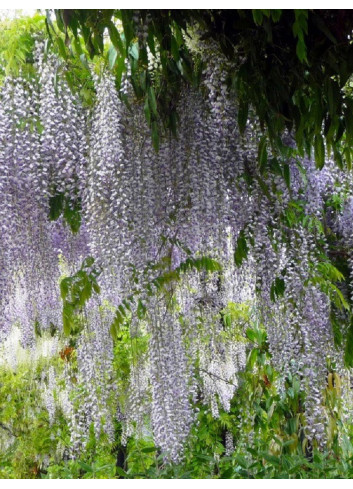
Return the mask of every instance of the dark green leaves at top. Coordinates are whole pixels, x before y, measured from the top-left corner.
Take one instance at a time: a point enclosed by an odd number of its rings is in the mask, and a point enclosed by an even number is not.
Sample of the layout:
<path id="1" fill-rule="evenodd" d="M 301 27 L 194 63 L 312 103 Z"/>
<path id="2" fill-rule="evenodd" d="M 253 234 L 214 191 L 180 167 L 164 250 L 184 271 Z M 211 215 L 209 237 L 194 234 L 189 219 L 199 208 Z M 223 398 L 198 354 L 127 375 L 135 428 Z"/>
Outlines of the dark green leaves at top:
<path id="1" fill-rule="evenodd" d="M 121 9 L 120 12 L 121 18 L 123 25 L 126 46 L 127 51 L 134 37 L 134 31 L 133 14 L 133 10 Z"/>
<path id="2" fill-rule="evenodd" d="M 112 70 L 114 68 L 118 53 L 115 47 L 115 46 L 112 45 L 109 49 L 108 54 L 108 58 L 109 68 Z"/>
<path id="3" fill-rule="evenodd" d="M 108 26 L 108 30 L 111 41 L 114 47 L 118 50 L 120 55 L 122 55 L 125 53 L 125 49 L 124 44 L 116 27 L 112 21 L 109 21 Z"/>
<path id="4" fill-rule="evenodd" d="M 239 234 L 234 255 L 234 259 L 235 263 L 237 266 L 241 266 L 243 262 L 243 260 L 247 258 L 248 253 L 249 249 L 247 243 L 247 242 L 244 231 L 243 229 Z"/>
<path id="5" fill-rule="evenodd" d="M 68 55 L 67 50 L 65 44 L 63 40 L 59 35 L 56 40 L 59 51 L 61 57 L 66 60 L 68 59 Z"/>
<path id="6" fill-rule="evenodd" d="M 297 9 L 294 10 L 295 16 L 295 21 L 293 25 L 292 30 L 294 35 L 297 39 L 296 53 L 298 58 L 301 62 L 307 61 L 307 50 L 305 41 L 305 37 L 308 33 L 308 10 L 303 10 Z"/>
<path id="7" fill-rule="evenodd" d="M 304 39 L 298 39 L 297 44 L 296 53 L 300 61 L 303 62 L 307 60 L 307 52 L 305 43 Z"/>
<path id="8" fill-rule="evenodd" d="M 260 25 L 262 24 L 263 16 L 262 10 L 260 9 L 253 9 L 252 12 L 253 19 L 255 24 Z"/>
<path id="9" fill-rule="evenodd" d="M 149 99 L 145 110 L 155 148 L 159 148 L 159 139 L 164 130 L 172 128 L 174 135 L 176 118 L 170 119 L 170 113 L 176 110 L 175 103 L 184 83 L 200 89 L 203 67 L 198 56 L 192 56 L 185 41 L 185 34 L 195 22 L 205 28 L 204 38 L 214 41 L 236 67 L 228 74 L 227 83 L 233 82 L 234 93 L 239 101 L 238 120 L 240 131 L 244 131 L 247 123 L 249 104 L 258 119 L 266 139 L 259 149 L 259 167 L 264 172 L 270 145 L 273 155 L 279 150 L 278 142 L 286 129 L 294 133 L 301 154 L 308 153 L 314 147 L 316 163 L 320 169 L 324 164 L 323 137 L 320 133 L 324 124 L 327 148 L 334 151 L 335 160 L 340 167 L 343 160 L 350 168 L 352 156 L 350 149 L 353 131 L 352 112 L 345 99 L 350 92 L 345 85 L 353 73 L 350 35 L 353 23 L 353 15 L 346 10 L 343 23 L 340 16 L 328 15 L 325 10 L 301 9 L 283 11 L 279 9 L 189 11 L 116 9 L 108 10 L 55 10 L 58 25 L 54 27 L 49 11 L 46 20 L 51 41 L 66 62 L 70 63 L 73 50 L 79 57 L 84 44 L 91 57 L 102 54 L 104 32 L 108 32 L 115 50 L 108 52 L 109 63 L 116 71 L 124 69 L 124 58 L 128 56 L 132 69 L 131 78 L 137 99 Z M 146 44 L 153 55 L 157 55 L 161 62 L 153 78 L 158 96 L 157 116 L 153 116 L 155 104 L 148 91 L 150 84 L 140 75 L 148 72 Z M 138 27 L 145 24 L 147 31 L 145 45 L 137 36 Z M 75 49 L 69 47 L 71 31 L 77 41 L 82 36 L 82 42 L 72 42 Z M 12 53 L 7 53 L 8 63 L 13 64 L 15 57 Z M 345 142 L 347 132 L 347 145 L 331 147 L 341 141 Z M 20 59 L 27 60 L 27 48 Z M 242 60 L 240 64 L 238 53 L 242 51 Z M 117 28 L 116 19 L 123 23 Z M 16 47 L 16 56 L 22 51 Z M 62 32 L 57 36 L 57 26 Z M 151 20 L 146 23 L 147 14 Z"/>
<path id="10" fill-rule="evenodd" d="M 345 103 L 346 107 L 344 113 L 345 126 L 346 130 L 346 137 L 347 143 L 350 147 L 351 146 L 353 145 L 353 100 L 349 98 L 348 97 L 345 101 Z"/>
<path id="11" fill-rule="evenodd" d="M 317 134 L 315 137 L 314 142 L 314 150 L 315 160 L 317 168 L 321 170 L 323 167 L 325 163 L 325 148 L 323 136 L 321 134 Z"/>
<path id="12" fill-rule="evenodd" d="M 267 141 L 266 136 L 262 136 L 262 137 L 259 143 L 258 150 L 258 161 L 260 169 L 262 173 L 265 171 L 267 164 L 268 155 L 267 150 Z"/>
<path id="13" fill-rule="evenodd" d="M 175 37 L 172 34 L 171 39 L 171 52 L 173 57 L 175 61 L 179 61 L 180 57 L 179 48 L 178 43 Z"/>

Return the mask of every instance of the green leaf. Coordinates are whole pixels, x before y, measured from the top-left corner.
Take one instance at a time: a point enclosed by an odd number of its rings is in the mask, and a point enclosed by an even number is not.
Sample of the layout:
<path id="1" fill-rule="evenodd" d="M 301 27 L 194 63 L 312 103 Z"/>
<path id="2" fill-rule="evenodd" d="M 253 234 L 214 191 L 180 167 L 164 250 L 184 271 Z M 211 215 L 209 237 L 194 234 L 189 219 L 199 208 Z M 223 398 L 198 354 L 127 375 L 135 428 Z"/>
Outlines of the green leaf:
<path id="1" fill-rule="evenodd" d="M 38 320 L 35 320 L 34 325 L 35 335 L 41 337 L 42 337 L 42 334 L 40 324 Z"/>
<path id="2" fill-rule="evenodd" d="M 264 452 L 261 454 L 264 459 L 269 462 L 275 465 L 279 465 L 280 463 L 280 459 L 277 457 L 273 455 L 269 454 L 265 452 Z"/>
<path id="3" fill-rule="evenodd" d="M 346 106 L 345 113 L 345 118 L 346 136 L 348 145 L 351 146 L 353 145 L 353 100 L 349 99 L 346 99 L 345 101 L 347 108 Z"/>
<path id="4" fill-rule="evenodd" d="M 234 473 L 234 468 L 232 467 L 228 467 L 228 468 L 223 471 L 222 471 L 220 475 L 221 479 L 230 479 Z"/>
<path id="5" fill-rule="evenodd" d="M 99 55 L 103 53 L 104 49 L 104 42 L 103 33 L 100 31 L 94 31 L 92 37 L 91 35 L 91 40 L 95 50 L 95 53 L 93 54 Z"/>
<path id="6" fill-rule="evenodd" d="M 80 202 L 74 202 L 66 201 L 63 212 L 63 216 L 65 220 L 70 227 L 73 233 L 77 233 L 79 231 L 81 223 L 81 207 Z"/>
<path id="7" fill-rule="evenodd" d="M 346 309 L 348 312 L 350 309 L 350 307 L 348 303 L 344 297 L 341 291 L 338 287 L 333 284 L 329 284 L 331 294 L 331 298 L 334 302 L 337 308 L 340 309 Z"/>
<path id="8" fill-rule="evenodd" d="M 307 61 L 307 52 L 306 45 L 304 39 L 298 39 L 296 48 L 296 52 L 298 59 L 302 62 Z"/>
<path id="9" fill-rule="evenodd" d="M 89 282 L 87 278 L 86 279 L 84 282 L 84 284 L 79 294 L 79 305 L 84 306 L 84 305 L 90 298 L 92 294 L 92 285 L 90 281 Z"/>
<path id="10" fill-rule="evenodd" d="M 148 41 L 148 46 L 151 52 L 154 57 L 156 56 L 155 42 L 153 34 L 151 29 L 149 29 L 147 43 Z"/>
<path id="11" fill-rule="evenodd" d="M 351 319 L 350 325 L 347 333 L 345 350 L 344 357 L 345 366 L 348 367 L 352 368 L 353 366 L 353 319 Z"/>
<path id="12" fill-rule="evenodd" d="M 278 297 L 283 296 L 285 289 L 285 283 L 284 279 L 277 277 L 276 277 L 275 281 L 272 283 L 270 291 L 270 297 L 273 302 L 275 302 L 276 301 Z"/>
<path id="13" fill-rule="evenodd" d="M 289 190 L 290 188 L 290 168 L 288 164 L 286 162 L 283 166 L 283 176 L 285 181 L 288 188 Z"/>
<path id="14" fill-rule="evenodd" d="M 249 105 L 247 101 L 240 101 L 238 112 L 238 122 L 240 133 L 243 134 L 245 130 L 248 118 L 248 115 Z"/>
<path id="15" fill-rule="evenodd" d="M 146 307 L 140 299 L 138 300 L 137 311 L 137 318 L 141 320 L 145 318 L 146 314 Z"/>
<path id="16" fill-rule="evenodd" d="M 172 55 L 175 60 L 175 61 L 179 61 L 180 57 L 179 51 L 179 47 L 177 42 L 174 36 L 172 34 L 171 39 L 171 51 Z"/>
<path id="17" fill-rule="evenodd" d="M 323 167 L 325 163 L 325 149 L 324 142 L 323 138 L 321 134 L 317 134 L 315 137 L 314 142 L 314 151 L 316 164 L 317 168 L 321 170 Z"/>
<path id="18" fill-rule="evenodd" d="M 267 164 L 268 153 L 267 152 L 267 141 L 266 136 L 262 136 L 262 137 L 259 143 L 258 152 L 258 160 L 261 173 L 265 171 Z"/>
<path id="19" fill-rule="evenodd" d="M 99 285 L 94 281 L 93 280 L 92 287 L 93 285 L 93 290 L 98 294 L 100 293 L 100 289 L 101 290 Z"/>
<path id="20" fill-rule="evenodd" d="M 261 25 L 263 20 L 263 14 L 261 10 L 259 9 L 253 9 L 252 12 L 254 23 L 257 25 Z"/>
<path id="21" fill-rule="evenodd" d="M 64 300 L 65 300 L 68 294 L 70 285 L 72 281 L 72 277 L 68 277 L 61 280 L 60 285 L 61 298 Z"/>
<path id="22" fill-rule="evenodd" d="M 224 314 L 223 317 L 224 325 L 227 327 L 231 327 L 231 322 L 232 324 L 231 318 L 231 314 Z"/>
<path id="23" fill-rule="evenodd" d="M 108 55 L 109 68 L 112 70 L 114 68 L 118 53 L 115 47 L 113 46 L 112 46 L 109 48 Z"/>
<path id="24" fill-rule="evenodd" d="M 352 167 L 352 150 L 351 146 L 347 146 L 344 150 L 344 155 L 348 171 L 351 171 Z"/>
<path id="25" fill-rule="evenodd" d="M 157 447 L 146 447 L 144 448 L 143 449 L 142 447 L 141 452 L 146 453 L 150 453 L 155 452 L 157 451 Z"/>
<path id="26" fill-rule="evenodd" d="M 340 105 L 340 90 L 338 84 L 334 80 L 330 79 L 329 78 L 327 85 L 327 90 L 328 106 L 331 117 L 333 118 L 336 114 Z"/>
<path id="27" fill-rule="evenodd" d="M 118 325 L 117 325 L 115 321 L 114 320 L 110 326 L 110 334 L 114 341 L 115 340 L 116 340 L 120 331 L 120 329 Z"/>
<path id="28" fill-rule="evenodd" d="M 257 342 L 257 336 L 256 331 L 255 331 L 249 327 L 246 331 L 246 337 L 252 342 Z"/>
<path id="29" fill-rule="evenodd" d="M 177 126 L 178 116 L 176 111 L 174 110 L 170 112 L 169 117 L 169 122 L 168 126 L 175 138 L 176 136 L 177 138 Z"/>
<path id="30" fill-rule="evenodd" d="M 258 350 L 257 348 L 253 348 L 250 353 L 248 359 L 247 364 L 250 369 L 252 369 L 254 366 L 256 362 L 258 355 Z"/>
<path id="31" fill-rule="evenodd" d="M 144 107 L 144 111 L 146 120 L 149 127 L 151 124 L 151 113 L 148 100 L 148 97 L 146 96 Z"/>
<path id="32" fill-rule="evenodd" d="M 81 267 L 81 270 L 85 268 L 89 268 L 93 266 L 94 262 L 95 261 L 93 257 L 89 256 L 83 260 Z"/>
<path id="33" fill-rule="evenodd" d="M 128 479 L 129 477 L 129 476 L 121 467 L 117 466 L 116 469 L 117 474 L 120 475 L 120 476 Z"/>
<path id="34" fill-rule="evenodd" d="M 93 468 L 91 466 L 84 462 L 78 461 L 79 464 L 81 468 L 87 472 L 93 472 Z"/>
<path id="35" fill-rule="evenodd" d="M 58 47 L 60 56 L 67 61 L 68 55 L 65 44 L 62 38 L 58 36 L 56 40 L 57 42 Z"/>
<path id="36" fill-rule="evenodd" d="M 271 9 L 271 15 L 273 22 L 278 22 L 280 19 L 282 15 L 282 10 L 280 9 Z"/>
<path id="37" fill-rule="evenodd" d="M 298 38 L 296 49 L 296 53 L 298 58 L 301 62 L 307 61 L 307 51 L 304 37 L 308 32 L 308 21 L 307 23 L 308 15 L 308 11 L 303 9 L 294 9 L 295 17 L 295 21 L 293 24 L 292 29 L 294 36 Z"/>
<path id="38" fill-rule="evenodd" d="M 200 453 L 194 452 L 193 454 L 195 458 L 199 459 L 200 460 L 210 462 L 214 462 L 214 457 L 212 456 L 207 455 Z"/>
<path id="39" fill-rule="evenodd" d="M 116 27 L 112 21 L 111 20 L 108 24 L 108 28 L 109 34 L 111 41 L 115 48 L 119 51 L 120 55 L 123 55 L 125 52 L 124 46 L 119 33 Z"/>
<path id="40" fill-rule="evenodd" d="M 133 59 L 137 61 L 139 58 L 139 50 L 138 43 L 135 43 L 130 47 L 129 52 Z"/>
<path id="41" fill-rule="evenodd" d="M 53 221 L 57 220 L 60 216 L 63 210 L 64 200 L 64 196 L 61 192 L 49 198 L 49 219 Z"/>
<path id="42" fill-rule="evenodd" d="M 78 38 L 74 38 L 72 45 L 73 45 L 75 52 L 77 56 L 81 56 L 83 52 L 82 49 L 81 43 L 79 39 Z"/>
<path id="43" fill-rule="evenodd" d="M 342 281 L 344 278 L 344 276 L 333 264 L 328 261 L 318 262 L 316 269 L 321 273 L 323 277 L 328 279 L 334 282 L 338 281 Z"/>
<path id="44" fill-rule="evenodd" d="M 158 116 L 157 103 L 157 102 L 154 89 L 153 86 L 149 86 L 148 91 L 148 95 L 149 105 L 151 109 L 153 114 L 157 117 Z"/>
<path id="45" fill-rule="evenodd" d="M 335 346 L 340 347 L 342 346 L 343 337 L 342 332 L 342 322 L 335 312 L 334 308 L 332 308 L 330 315 L 330 319 L 332 327 L 333 334 Z"/>
<path id="46" fill-rule="evenodd" d="M 339 169 L 343 170 L 344 166 L 343 167 L 343 162 L 342 155 L 339 149 L 335 146 L 333 146 L 334 160 L 337 165 Z"/>
<path id="47" fill-rule="evenodd" d="M 83 52 L 80 56 L 80 60 L 83 66 L 88 70 L 89 70 L 89 66 L 88 64 L 86 55 Z"/>
<path id="48" fill-rule="evenodd" d="M 248 254 L 249 249 L 247 243 L 247 242 L 244 231 L 243 229 L 239 234 L 237 241 L 236 248 L 234 254 L 234 259 L 235 263 L 238 267 L 242 265 L 244 259 L 246 259 Z"/>
<path id="49" fill-rule="evenodd" d="M 65 335 L 68 336 L 72 333 L 71 332 L 73 324 L 73 320 L 74 308 L 73 304 L 70 303 L 65 301 L 63 307 L 63 330 Z"/>
<path id="50" fill-rule="evenodd" d="M 121 9 L 120 11 L 122 23 L 123 23 L 124 34 L 126 43 L 126 49 L 128 50 L 129 47 L 132 40 L 134 36 L 134 22 L 132 16 L 132 11 L 125 9 Z"/>
<path id="51" fill-rule="evenodd" d="M 159 150 L 160 139 L 159 138 L 159 131 L 157 122 L 153 121 L 155 122 L 152 122 L 151 127 L 152 135 L 151 133 L 153 146 L 156 152 L 160 151 Z"/>

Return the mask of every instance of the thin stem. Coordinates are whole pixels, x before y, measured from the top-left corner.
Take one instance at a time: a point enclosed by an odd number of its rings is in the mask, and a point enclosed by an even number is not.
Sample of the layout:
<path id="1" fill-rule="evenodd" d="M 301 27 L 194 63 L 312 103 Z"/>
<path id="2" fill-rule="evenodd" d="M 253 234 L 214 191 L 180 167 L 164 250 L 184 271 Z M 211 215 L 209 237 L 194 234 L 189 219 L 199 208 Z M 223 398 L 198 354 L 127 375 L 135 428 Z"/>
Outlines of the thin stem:
<path id="1" fill-rule="evenodd" d="M 204 372 L 210 376 L 213 376 L 226 383 L 231 385 L 235 387 L 239 387 L 237 385 L 232 382 L 229 381 L 221 377 L 216 374 L 210 372 L 202 368 L 199 368 L 199 370 Z"/>

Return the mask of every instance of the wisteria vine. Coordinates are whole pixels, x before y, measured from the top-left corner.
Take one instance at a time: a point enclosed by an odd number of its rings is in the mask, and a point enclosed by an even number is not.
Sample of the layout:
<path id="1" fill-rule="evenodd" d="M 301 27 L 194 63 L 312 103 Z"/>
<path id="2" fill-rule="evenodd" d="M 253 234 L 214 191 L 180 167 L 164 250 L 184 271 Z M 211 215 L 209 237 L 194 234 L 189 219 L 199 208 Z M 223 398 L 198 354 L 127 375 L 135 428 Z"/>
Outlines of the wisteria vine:
<path id="1" fill-rule="evenodd" d="M 203 74 L 204 96 L 184 87 L 176 106 L 180 117 L 177 137 L 165 134 L 156 153 L 142 107 L 133 97 L 128 75 L 119 94 L 112 74 L 105 70 L 93 76 L 97 101 L 92 109 L 84 108 L 63 77 L 58 76 L 58 61 L 52 53 L 44 55 L 40 43 L 36 50 L 37 76 L 32 79 L 7 77 L 1 89 L 0 122 L 0 307 L 2 311 L 0 337 L 5 350 L 12 330 L 19 328 L 21 345 L 34 351 L 37 331 L 62 335 L 62 305 L 59 282 L 79 269 L 84 258 L 91 256 L 99 270 L 100 295 L 89 290 L 77 309 L 75 346 L 65 346 L 57 341 L 53 348 L 65 361 L 65 370 L 57 374 L 52 367 L 43 380 L 43 398 L 51 423 L 60 407 L 70 421 L 73 458 L 85 445 L 91 423 L 98 438 L 103 432 L 114 439 L 114 418 L 123 423 L 122 443 L 133 435 L 143 437 L 150 433 L 169 461 L 180 462 L 196 413 L 193 406 L 199 401 L 209 405 L 214 418 L 222 410 L 228 411 L 238 387 L 240 373 L 245 367 L 247 348 L 244 329 L 232 330 L 225 319 L 228 304 L 253 304 L 252 318 L 266 327 L 272 360 L 278 372 L 299 376 L 305 396 L 306 435 L 309 441 L 325 447 L 325 414 L 321 399 L 329 360 L 345 376 L 342 348 L 335 348 L 332 314 L 340 316 L 344 328 L 352 292 L 352 177 L 329 161 L 320 171 L 309 157 L 291 158 L 291 137 L 284 144 L 289 156 L 279 164 L 276 155 L 271 155 L 274 171 L 264 172 L 259 168 L 257 150 L 261 131 L 253 119 L 241 136 L 236 121 L 236 105 L 225 84 L 226 61 L 214 46 L 200 43 L 200 49 L 209 62 Z M 114 343 L 108 329 L 116 321 L 115 337 L 125 328 L 132 343 L 148 338 L 145 352 L 132 360 L 128 379 L 118 384 L 113 373 Z M 350 284 L 339 284 L 344 277 L 332 263 L 330 232 L 349 255 Z M 227 433 L 227 453 L 232 451 L 233 438 Z M 77 356 L 77 372 L 69 361 L 72 354 Z M 219 266 L 210 271 L 207 265 L 212 258 Z M 129 99 L 129 106 L 122 101 L 121 95 Z M 146 27 L 140 25 L 142 41 Z"/>

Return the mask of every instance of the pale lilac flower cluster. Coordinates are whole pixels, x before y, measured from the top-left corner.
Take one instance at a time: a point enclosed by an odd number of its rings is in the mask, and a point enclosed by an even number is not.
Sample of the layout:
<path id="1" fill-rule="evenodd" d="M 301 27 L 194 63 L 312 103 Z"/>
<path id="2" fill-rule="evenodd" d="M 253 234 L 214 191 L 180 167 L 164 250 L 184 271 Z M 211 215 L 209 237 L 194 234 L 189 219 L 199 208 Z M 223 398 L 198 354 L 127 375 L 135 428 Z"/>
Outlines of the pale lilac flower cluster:
<path id="1" fill-rule="evenodd" d="M 149 310 L 143 323 L 149 338 L 149 352 L 132 366 L 124 410 L 124 437 L 149 431 L 146 417 L 150 417 L 154 440 L 169 461 L 180 462 L 194 416 L 192 402 L 199 400 L 209 404 L 215 418 L 221 409 L 228 410 L 238 384 L 238 375 L 245 365 L 245 343 L 235 341 L 221 322 L 221 312 L 229 302 L 253 301 L 257 321 L 266 327 L 273 362 L 284 378 L 289 373 L 299 376 L 306 395 L 305 413 L 307 437 L 325 445 L 325 415 L 322 403 L 327 358 L 339 358 L 333 347 L 333 335 L 330 321 L 331 303 L 318 278 L 322 257 L 329 249 L 322 231 L 327 198 L 339 189 L 346 191 L 343 211 L 329 214 L 331 226 L 341 234 L 343 242 L 351 248 L 353 243 L 351 177 L 329 163 L 319 172 L 312 161 L 304 157 L 299 168 L 295 161 L 286 161 L 291 189 L 282 174 L 259 171 L 257 156 L 259 137 L 256 122 L 250 124 L 243 138 L 238 134 L 236 105 L 226 86 L 227 61 L 209 45 L 204 54 L 210 62 L 202 77 L 206 96 L 184 88 L 177 102 L 179 121 L 177 138 L 162 136 L 158 154 L 154 149 L 141 104 L 132 99 L 128 68 L 122 94 L 130 98 L 131 111 L 121 100 L 111 73 L 95 74 L 96 104 L 88 115 L 61 76 L 57 76 L 60 62 L 52 55 L 42 56 L 38 47 L 38 78 L 29 81 L 23 77 L 6 79 L 1 92 L 0 117 L 0 275 L 1 339 L 5 339 L 13 324 L 20 324 L 23 346 L 35 345 L 34 325 L 38 323 L 43 331 L 53 325 L 61 328 L 61 305 L 58 286 L 63 266 L 72 274 L 85 256 L 92 255 L 103 271 L 100 280 L 102 297 L 109 305 L 107 313 L 95 299 L 89 302 L 86 312 L 86 329 L 76 348 L 79 375 L 77 387 L 66 377 L 70 397 L 58 394 L 70 419 L 73 456 L 85 445 L 92 422 L 97 438 L 104 431 L 113 438 L 113 415 L 109 407 L 115 389 L 112 370 L 113 344 L 108 331 L 113 315 L 109 310 L 137 291 Z M 185 259 L 207 255 L 217 259 L 224 268 L 219 275 L 191 273 L 162 293 L 152 281 L 163 271 L 172 274 Z M 63 219 L 49 222 L 50 200 L 59 196 L 70 209 L 82 206 L 81 230 L 74 236 Z M 44 395 L 51 421 L 54 415 L 53 398 L 54 380 L 48 381 Z M 135 304 L 131 306 L 131 338 L 140 333 Z M 234 263 L 234 255 L 240 241 L 248 253 L 240 267 Z M 136 27 L 140 41 L 145 42 L 149 19 Z M 202 384 L 198 390 L 196 375 L 201 376 Z M 231 438 L 228 434 L 227 451 L 231 452 Z"/>

